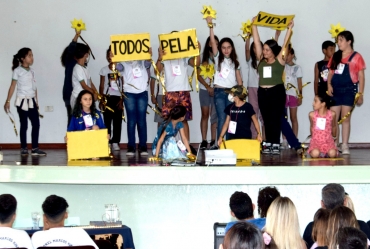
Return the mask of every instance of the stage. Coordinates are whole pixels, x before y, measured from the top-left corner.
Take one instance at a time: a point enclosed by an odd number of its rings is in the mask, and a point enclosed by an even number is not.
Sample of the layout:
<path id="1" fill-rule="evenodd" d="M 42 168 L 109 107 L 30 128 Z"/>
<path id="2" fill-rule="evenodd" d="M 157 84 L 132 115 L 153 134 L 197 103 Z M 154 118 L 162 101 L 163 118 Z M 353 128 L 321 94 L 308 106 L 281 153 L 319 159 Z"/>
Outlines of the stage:
<path id="1" fill-rule="evenodd" d="M 56 194 L 65 197 L 69 204 L 70 217 L 79 217 L 82 225 L 86 225 L 92 220 L 100 220 L 104 211 L 104 204 L 117 204 L 120 209 L 122 222 L 131 228 L 136 248 L 147 248 L 151 247 L 162 248 L 184 248 L 194 247 L 195 240 L 198 248 L 213 248 L 213 222 L 228 222 L 232 220 L 228 205 L 230 195 L 236 191 L 243 191 L 248 193 L 256 205 L 259 188 L 269 185 L 276 185 L 283 196 L 289 196 L 297 206 L 302 234 L 307 223 L 311 221 L 316 210 L 320 207 L 321 189 L 325 184 L 332 182 L 341 183 L 354 201 L 357 218 L 366 221 L 370 219 L 368 210 L 370 199 L 365 197 L 370 191 L 370 154 L 368 149 L 351 149 L 351 154 L 339 160 L 330 160 L 324 159 L 311 161 L 297 156 L 293 150 L 283 150 L 280 156 L 261 155 L 260 166 L 241 166 L 233 167 L 213 166 L 205 167 L 203 153 L 198 157 L 201 166 L 185 167 L 163 166 L 148 166 L 147 157 L 125 157 L 125 149 L 115 154 L 115 159 L 111 161 L 102 160 L 94 161 L 79 161 L 67 162 L 66 150 L 44 150 L 49 154 L 45 157 L 21 157 L 18 150 L 3 150 L 5 160 L 0 168 L 0 193 L 12 193 L 18 201 L 17 219 L 29 218 L 31 212 L 37 211 L 41 212 L 41 204 L 47 195 Z"/>

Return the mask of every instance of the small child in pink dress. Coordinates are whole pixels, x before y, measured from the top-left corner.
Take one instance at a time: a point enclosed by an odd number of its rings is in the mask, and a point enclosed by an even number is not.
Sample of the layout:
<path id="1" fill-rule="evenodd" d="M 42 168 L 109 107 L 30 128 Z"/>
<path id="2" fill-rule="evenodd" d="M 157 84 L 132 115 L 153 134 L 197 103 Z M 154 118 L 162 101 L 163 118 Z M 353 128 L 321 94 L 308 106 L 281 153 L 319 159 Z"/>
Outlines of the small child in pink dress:
<path id="1" fill-rule="evenodd" d="M 335 139 L 337 131 L 337 120 L 335 112 L 329 109 L 330 100 L 329 96 L 322 96 L 316 95 L 314 99 L 313 106 L 314 111 L 309 113 L 309 117 L 311 125 L 311 134 L 312 136 L 308 151 L 308 152 L 312 158 L 325 157 L 335 158 L 338 154 L 334 139 Z"/>

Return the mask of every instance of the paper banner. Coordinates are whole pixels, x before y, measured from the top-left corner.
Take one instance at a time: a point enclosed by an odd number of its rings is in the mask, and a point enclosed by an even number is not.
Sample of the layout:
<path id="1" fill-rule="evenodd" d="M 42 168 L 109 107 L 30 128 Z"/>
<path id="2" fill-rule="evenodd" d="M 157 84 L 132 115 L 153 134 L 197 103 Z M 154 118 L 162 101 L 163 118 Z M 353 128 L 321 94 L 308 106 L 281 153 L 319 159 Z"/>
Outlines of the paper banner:
<path id="1" fill-rule="evenodd" d="M 254 25 L 271 27 L 274 28 L 281 30 L 283 28 L 285 29 L 289 24 L 291 20 L 296 16 L 294 15 L 288 15 L 282 16 L 284 15 L 277 15 L 271 14 L 264 12 L 260 11 L 257 16 L 253 23 Z"/>
<path id="2" fill-rule="evenodd" d="M 197 47 L 197 42 L 198 44 L 196 33 L 196 29 L 188 29 L 190 30 L 185 30 L 168 34 L 160 34 L 159 37 L 160 44 L 162 48 L 166 53 L 166 55 L 163 55 L 163 60 L 179 59 L 197 56 L 199 55 L 199 50 Z"/>
<path id="3" fill-rule="evenodd" d="M 102 129 L 98 130 L 89 130 L 83 131 L 67 132 L 67 148 L 68 160 L 83 159 L 105 157 L 109 157 L 109 149 L 107 135 L 107 129 Z"/>
<path id="4" fill-rule="evenodd" d="M 140 34 L 132 34 L 112 35 L 110 36 L 111 42 L 111 50 L 113 54 L 112 62 L 117 62 L 124 61 L 143 60 L 150 60 L 151 56 L 149 52 L 149 48 L 151 47 L 150 42 L 150 33 L 142 33 Z"/>

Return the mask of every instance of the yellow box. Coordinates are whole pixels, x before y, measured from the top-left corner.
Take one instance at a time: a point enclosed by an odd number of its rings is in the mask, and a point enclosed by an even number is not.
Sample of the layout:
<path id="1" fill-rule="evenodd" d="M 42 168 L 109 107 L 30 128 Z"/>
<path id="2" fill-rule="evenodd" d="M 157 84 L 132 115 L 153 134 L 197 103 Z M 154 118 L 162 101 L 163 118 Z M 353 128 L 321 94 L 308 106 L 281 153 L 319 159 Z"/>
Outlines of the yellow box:
<path id="1" fill-rule="evenodd" d="M 258 140 L 252 139 L 231 139 L 233 140 L 228 140 L 224 142 L 226 143 L 221 143 L 220 149 L 232 149 L 236 155 L 237 157 L 238 162 L 243 161 L 254 161 L 258 163 L 260 162 L 260 143 Z"/>
<path id="2" fill-rule="evenodd" d="M 81 131 L 67 132 L 67 148 L 68 160 L 82 159 L 102 157 L 109 157 L 109 145 L 108 147 L 107 129 L 102 129 L 98 130 L 91 130 Z"/>

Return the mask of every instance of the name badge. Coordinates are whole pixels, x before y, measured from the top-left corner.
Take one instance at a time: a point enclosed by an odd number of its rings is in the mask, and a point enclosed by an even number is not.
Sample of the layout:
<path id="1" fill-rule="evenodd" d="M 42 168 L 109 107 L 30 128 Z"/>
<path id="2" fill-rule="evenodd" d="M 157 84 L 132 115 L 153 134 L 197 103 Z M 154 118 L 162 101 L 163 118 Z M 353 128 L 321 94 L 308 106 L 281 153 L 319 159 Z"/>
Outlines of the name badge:
<path id="1" fill-rule="evenodd" d="M 235 134 L 237 125 L 237 122 L 233 121 L 231 121 L 229 122 L 228 133 Z"/>
<path id="2" fill-rule="evenodd" d="M 84 115 L 83 117 L 86 128 L 89 128 L 93 126 L 93 120 L 91 115 L 89 113 L 88 115 Z"/>
<path id="3" fill-rule="evenodd" d="M 174 76 L 180 76 L 181 74 L 181 70 L 180 65 L 176 65 L 172 66 L 172 71 Z"/>
<path id="4" fill-rule="evenodd" d="M 177 143 L 178 148 L 182 151 L 184 151 L 182 152 L 186 151 L 186 147 L 185 146 L 181 140 L 178 140 Z"/>
<path id="5" fill-rule="evenodd" d="M 134 67 L 136 68 L 132 68 L 134 69 L 132 70 L 134 78 L 138 78 L 142 77 L 142 73 L 139 67 Z"/>
<path id="6" fill-rule="evenodd" d="M 271 78 L 272 76 L 272 70 L 271 66 L 266 66 L 264 67 L 263 68 L 263 78 Z"/>
<path id="7" fill-rule="evenodd" d="M 327 69 L 326 69 L 321 72 L 321 76 L 325 82 L 326 80 L 327 82 L 329 70 Z"/>
<path id="8" fill-rule="evenodd" d="M 230 69 L 228 67 L 224 67 L 221 69 L 220 76 L 225 79 L 226 79 L 230 73 Z"/>
<path id="9" fill-rule="evenodd" d="M 345 64 L 340 63 L 337 67 L 336 71 L 335 69 L 335 74 L 342 74 L 345 67 Z"/>
<path id="10" fill-rule="evenodd" d="M 325 130 L 326 123 L 326 119 L 324 118 L 317 118 L 316 123 L 316 129 L 319 130 Z"/>

